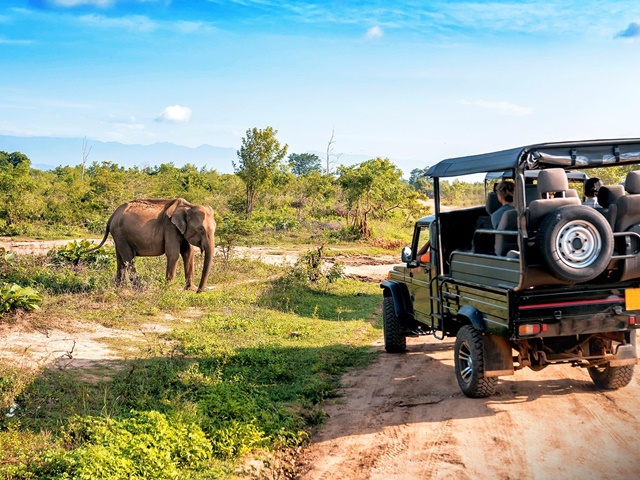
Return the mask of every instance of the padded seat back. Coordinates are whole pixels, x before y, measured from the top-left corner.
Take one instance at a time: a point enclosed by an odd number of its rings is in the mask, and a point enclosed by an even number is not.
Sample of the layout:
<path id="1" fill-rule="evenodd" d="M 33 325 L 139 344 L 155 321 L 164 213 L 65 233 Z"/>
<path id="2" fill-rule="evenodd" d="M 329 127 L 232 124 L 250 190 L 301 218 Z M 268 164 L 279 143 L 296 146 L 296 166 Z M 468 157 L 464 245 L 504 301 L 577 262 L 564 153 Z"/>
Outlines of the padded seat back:
<path id="1" fill-rule="evenodd" d="M 628 173 L 625 182 L 625 189 L 629 195 L 620 196 L 616 201 L 617 212 L 615 222 L 614 231 L 620 232 L 625 231 L 634 225 L 640 224 L 640 171 L 633 171 Z"/>
<path id="2" fill-rule="evenodd" d="M 499 256 L 507 256 L 507 253 L 511 250 L 519 250 L 517 239 L 517 236 L 513 235 L 507 235 L 496 233 L 495 238 L 495 253 Z M 517 219 L 517 210 L 508 210 L 501 217 L 497 230 L 503 230 L 516 231 L 518 230 Z"/>
<path id="3" fill-rule="evenodd" d="M 569 190 L 567 176 L 563 169 L 557 168 L 552 168 L 541 171 L 538 177 L 537 187 L 541 198 L 531 202 L 529 206 L 529 228 L 535 230 L 546 215 L 560 206 L 569 205 L 581 205 L 578 195 L 574 196 Z M 550 193 L 557 195 L 553 198 L 549 198 Z"/>
<path id="4" fill-rule="evenodd" d="M 599 207 L 598 209 L 605 217 L 608 221 L 612 229 L 614 229 L 617 215 L 617 208 L 616 201 L 625 194 L 623 185 L 609 185 L 600 187 L 597 195 L 597 199 Z"/>

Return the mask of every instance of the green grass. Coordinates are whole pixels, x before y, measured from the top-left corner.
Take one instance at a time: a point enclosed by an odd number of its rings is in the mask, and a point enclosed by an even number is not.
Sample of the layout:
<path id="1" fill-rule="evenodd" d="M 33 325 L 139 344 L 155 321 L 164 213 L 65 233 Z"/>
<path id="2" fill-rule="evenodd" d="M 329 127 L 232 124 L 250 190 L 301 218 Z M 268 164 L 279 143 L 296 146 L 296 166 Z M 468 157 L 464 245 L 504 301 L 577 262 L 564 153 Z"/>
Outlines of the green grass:
<path id="1" fill-rule="evenodd" d="M 141 292 L 128 288 L 116 290 L 111 284 L 112 268 L 49 266 L 50 274 L 29 285 L 45 293 L 40 310 L 21 316 L 21 321 L 41 329 L 81 323 L 135 331 L 143 324 L 156 323 L 172 329 L 127 342 L 138 349 L 134 359 L 98 362 L 80 369 L 68 366 L 30 370 L 2 360 L 0 368 L 0 478 L 183 478 L 188 479 L 233 478 L 240 462 L 246 455 L 268 459 L 269 464 L 280 466 L 271 476 L 293 475 L 291 454 L 309 441 L 311 429 L 324 421 L 323 401 L 337 395 L 340 376 L 349 369 L 367 366 L 374 354 L 369 346 L 380 334 L 376 313 L 380 302 L 379 285 L 346 280 L 306 283 L 292 279 L 273 279 L 284 272 L 279 268 L 245 260 L 232 260 L 228 267 L 217 261 L 209 283 L 216 288 L 201 294 L 183 290 L 182 279 L 167 285 L 163 282 L 164 258 L 138 259 L 137 268 L 147 288 Z M 29 273 L 45 267 L 32 258 L 4 266 L 0 275 L 29 279 Z M 52 279 L 69 277 L 91 287 L 70 290 L 55 288 Z M 14 402 L 19 405 L 13 417 L 4 416 Z M 0 321 L 18 321 L 5 316 Z"/>

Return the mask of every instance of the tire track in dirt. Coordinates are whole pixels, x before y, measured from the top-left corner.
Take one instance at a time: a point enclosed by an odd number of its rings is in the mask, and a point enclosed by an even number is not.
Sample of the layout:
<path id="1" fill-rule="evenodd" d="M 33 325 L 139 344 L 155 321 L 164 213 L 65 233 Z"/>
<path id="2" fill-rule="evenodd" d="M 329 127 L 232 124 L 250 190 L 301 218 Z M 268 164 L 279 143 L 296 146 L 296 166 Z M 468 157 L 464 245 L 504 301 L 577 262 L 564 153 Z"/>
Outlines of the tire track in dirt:
<path id="1" fill-rule="evenodd" d="M 474 479 L 546 480 L 551 478 L 564 480 L 621 479 L 640 478 L 640 458 L 637 454 L 637 440 L 640 433 L 640 414 L 636 413 L 637 398 L 640 394 L 640 373 L 637 369 L 631 384 L 624 389 L 604 392 L 596 389 L 586 371 L 568 366 L 552 366 L 542 371 L 520 370 L 512 377 L 501 378 L 495 395 L 487 399 L 469 399 L 460 393 L 454 374 L 452 339 L 441 341 L 428 337 L 408 340 L 409 353 L 397 355 L 383 353 L 371 367 L 344 377 L 343 397 L 333 404 L 327 404 L 328 420 L 300 460 L 299 479 L 368 479 L 372 480 L 421 479 Z"/>

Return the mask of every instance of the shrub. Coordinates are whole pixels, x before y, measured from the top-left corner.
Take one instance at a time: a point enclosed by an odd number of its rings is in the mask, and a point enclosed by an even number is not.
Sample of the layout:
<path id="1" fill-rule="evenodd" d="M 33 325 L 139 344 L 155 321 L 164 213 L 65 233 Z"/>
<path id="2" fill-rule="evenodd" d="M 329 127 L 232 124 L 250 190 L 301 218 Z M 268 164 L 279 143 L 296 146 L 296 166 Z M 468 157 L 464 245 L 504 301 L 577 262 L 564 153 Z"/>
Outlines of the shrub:
<path id="1" fill-rule="evenodd" d="M 119 420 L 90 417 L 72 419 L 67 435 L 72 443 L 79 443 L 78 448 L 67 452 L 52 452 L 35 472 L 39 478 L 120 479 L 144 479 L 189 478 L 188 471 L 193 473 L 207 468 L 212 454 L 212 447 L 200 427 L 195 424 L 185 424 L 168 420 L 166 416 L 156 411 L 142 412 L 133 411 L 130 418 Z"/>
<path id="2" fill-rule="evenodd" d="M 113 262 L 113 255 L 107 252 L 105 248 L 95 249 L 95 244 L 85 239 L 79 242 L 75 240 L 62 247 L 52 249 L 47 254 L 52 261 L 57 265 L 70 264 L 77 266 L 81 263 L 87 264 L 108 265 Z"/>
<path id="3" fill-rule="evenodd" d="M 32 288 L 28 287 L 22 287 L 16 284 L 5 284 L 0 287 L 0 314 L 8 312 L 17 309 L 34 310 L 39 308 L 38 303 L 42 302 L 42 298 L 38 292 Z"/>

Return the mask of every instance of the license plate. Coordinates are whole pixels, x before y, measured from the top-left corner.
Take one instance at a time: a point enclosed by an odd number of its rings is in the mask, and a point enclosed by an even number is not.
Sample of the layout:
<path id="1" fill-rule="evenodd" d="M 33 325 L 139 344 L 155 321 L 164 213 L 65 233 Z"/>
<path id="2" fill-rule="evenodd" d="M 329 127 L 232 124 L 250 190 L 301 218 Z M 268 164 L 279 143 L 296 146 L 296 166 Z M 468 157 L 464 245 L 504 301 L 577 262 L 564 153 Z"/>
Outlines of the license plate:
<path id="1" fill-rule="evenodd" d="M 630 288 L 625 290 L 625 310 L 640 310 L 640 288 Z"/>

